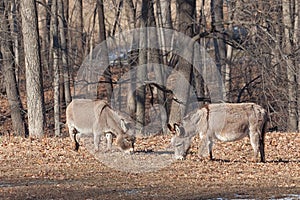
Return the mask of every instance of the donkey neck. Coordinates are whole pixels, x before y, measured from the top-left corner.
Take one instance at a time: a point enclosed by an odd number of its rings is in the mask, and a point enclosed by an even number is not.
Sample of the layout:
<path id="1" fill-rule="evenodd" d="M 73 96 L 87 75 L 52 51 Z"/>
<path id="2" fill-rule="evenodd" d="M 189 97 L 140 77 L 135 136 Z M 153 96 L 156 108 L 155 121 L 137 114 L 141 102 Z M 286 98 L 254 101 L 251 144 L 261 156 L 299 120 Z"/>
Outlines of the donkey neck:
<path id="1" fill-rule="evenodd" d="M 196 110 L 192 112 L 183 119 L 183 126 L 185 130 L 185 134 L 186 136 L 191 137 L 195 136 L 198 132 L 200 127 L 199 126 L 200 121 L 201 121 L 204 116 L 205 112 L 204 114 L 202 110 Z"/>

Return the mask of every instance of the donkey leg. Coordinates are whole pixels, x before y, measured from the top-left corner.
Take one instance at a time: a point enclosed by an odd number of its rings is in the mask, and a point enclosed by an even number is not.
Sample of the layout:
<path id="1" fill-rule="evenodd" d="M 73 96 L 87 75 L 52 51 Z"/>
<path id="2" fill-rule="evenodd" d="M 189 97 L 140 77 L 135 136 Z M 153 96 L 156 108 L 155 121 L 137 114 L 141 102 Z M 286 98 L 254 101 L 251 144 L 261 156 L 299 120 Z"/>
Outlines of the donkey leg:
<path id="1" fill-rule="evenodd" d="M 69 135 L 71 139 L 72 143 L 73 141 L 75 145 L 73 146 L 75 146 L 74 150 L 77 151 L 78 151 L 80 145 L 79 144 L 79 133 L 75 127 L 71 125 L 68 125 Z"/>
<path id="2" fill-rule="evenodd" d="M 213 142 L 209 139 L 205 137 L 201 140 L 201 142 L 199 148 L 199 156 L 200 158 L 209 156 L 209 158 L 211 161 L 213 157 L 212 154 L 212 148 Z"/>
<path id="3" fill-rule="evenodd" d="M 207 154 L 207 140 L 203 138 L 200 143 L 198 153 L 199 158 L 205 157 Z"/>
<path id="4" fill-rule="evenodd" d="M 257 132 L 250 132 L 250 142 L 254 152 L 254 159 L 257 163 L 259 161 L 258 156 L 258 154 L 260 146 L 260 134 Z"/>
<path id="5" fill-rule="evenodd" d="M 107 151 L 111 150 L 112 146 L 112 136 L 113 138 L 112 133 L 108 132 L 108 134 L 107 132 L 105 136 L 106 138 Z"/>
<path id="6" fill-rule="evenodd" d="M 99 151 L 100 137 L 100 133 L 96 132 L 92 133 L 94 134 L 94 151 L 97 152 Z"/>
<path id="7" fill-rule="evenodd" d="M 74 134 L 73 136 L 74 132 L 74 129 L 76 129 L 72 126 L 68 124 L 68 130 L 70 138 L 73 143 L 74 139 Z"/>
<path id="8" fill-rule="evenodd" d="M 264 135 L 261 135 L 263 134 L 265 133 L 263 133 L 261 134 L 260 133 L 259 143 L 259 147 L 261 159 L 261 162 L 265 162 L 265 154 L 264 145 L 265 147 L 264 140 Z"/>
<path id="9" fill-rule="evenodd" d="M 213 160 L 213 156 L 212 152 L 213 142 L 210 138 L 209 140 L 209 145 L 208 143 L 209 152 L 210 160 Z"/>

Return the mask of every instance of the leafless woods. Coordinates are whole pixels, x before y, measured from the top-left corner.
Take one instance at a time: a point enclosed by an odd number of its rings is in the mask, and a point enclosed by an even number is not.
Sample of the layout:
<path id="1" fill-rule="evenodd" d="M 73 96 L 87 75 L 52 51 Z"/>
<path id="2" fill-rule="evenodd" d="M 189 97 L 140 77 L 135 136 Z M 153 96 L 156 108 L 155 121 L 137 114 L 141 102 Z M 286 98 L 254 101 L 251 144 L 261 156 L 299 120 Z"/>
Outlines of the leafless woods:
<path id="1" fill-rule="evenodd" d="M 8 1 L 0 0 L 1 87 L 2 97 L 8 99 L 14 135 L 25 135 L 29 129 L 29 135 L 42 136 L 46 130 L 61 136 L 64 109 L 71 101 L 74 83 L 78 70 L 85 59 L 99 43 L 124 31 L 136 28 L 154 27 L 172 29 L 196 40 L 212 58 L 221 76 L 224 87 L 223 97 L 228 102 L 255 102 L 267 110 L 270 121 L 270 127 L 279 130 L 299 131 L 300 98 L 299 29 L 299 2 L 282 0 L 268 1 L 228 1 L 216 0 L 206 1 L 184 0 L 115 0 L 111 1 L 101 0 L 94 1 L 88 0 L 40 0 Z M 99 99 L 114 100 L 114 91 L 124 83 L 117 80 L 125 73 L 145 83 L 131 82 L 128 87 L 136 93 L 128 94 L 120 89 L 121 103 L 116 106 L 127 111 L 142 126 L 147 126 L 153 117 L 150 113 L 163 110 L 158 121 L 173 122 L 178 120 L 177 112 L 187 113 L 193 108 L 187 95 L 187 91 L 193 92 L 199 105 L 211 101 L 210 93 L 203 77 L 186 59 L 162 49 L 148 49 L 149 42 L 158 41 L 163 45 L 166 40 L 163 34 L 157 32 L 153 38 L 138 44 L 138 51 L 126 51 L 116 55 L 108 51 L 106 62 L 108 66 L 99 81 L 97 95 Z M 175 99 L 167 83 L 172 81 L 172 74 L 176 69 L 189 83 L 187 88 L 182 87 Z M 150 62 L 170 67 L 171 73 L 144 66 Z M 8 117 L 0 114 L 1 126 L 7 121 Z M 148 82 L 150 75 L 155 76 L 155 83 Z M 203 66 L 207 71 L 212 66 Z M 136 69 L 136 73 L 129 73 L 132 69 Z M 161 131 L 166 131 L 161 123 Z M 149 38 L 148 34 L 139 37 Z M 194 58 L 198 52 L 191 53 Z"/>

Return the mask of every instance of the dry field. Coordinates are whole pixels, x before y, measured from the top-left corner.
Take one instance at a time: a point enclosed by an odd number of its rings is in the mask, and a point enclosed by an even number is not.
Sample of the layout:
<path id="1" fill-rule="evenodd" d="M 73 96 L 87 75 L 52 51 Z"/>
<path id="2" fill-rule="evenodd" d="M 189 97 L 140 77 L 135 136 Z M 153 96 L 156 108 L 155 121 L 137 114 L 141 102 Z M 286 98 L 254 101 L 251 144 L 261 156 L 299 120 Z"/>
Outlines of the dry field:
<path id="1" fill-rule="evenodd" d="M 157 168 L 146 172 L 137 168 L 136 172 L 124 168 L 125 161 L 130 162 L 129 156 L 133 162 L 139 161 L 143 163 L 148 160 L 157 158 L 158 162 L 154 160 L 152 165 L 161 163 L 161 157 L 165 156 L 168 160 L 171 155 L 169 151 L 163 151 L 167 148 L 170 138 L 167 136 L 158 136 L 137 140 L 137 153 L 132 155 L 126 155 L 121 152 L 107 153 L 121 156 L 125 159 L 111 157 L 111 162 L 120 163 L 109 168 L 101 156 L 90 153 L 88 142 L 84 142 L 85 146 L 81 146 L 79 152 L 75 152 L 69 138 L 60 138 L 48 137 L 38 140 L 27 139 L 16 137 L 0 136 L 0 199 L 140 199 L 262 199 L 300 199 L 300 136 L 295 133 L 268 133 L 266 139 L 266 163 L 257 163 L 251 162 L 252 150 L 248 139 L 232 143 L 217 143 L 214 147 L 214 161 L 201 160 L 197 159 L 197 137 L 186 161 L 173 161 Z M 148 167 L 143 165 L 143 169 Z"/>

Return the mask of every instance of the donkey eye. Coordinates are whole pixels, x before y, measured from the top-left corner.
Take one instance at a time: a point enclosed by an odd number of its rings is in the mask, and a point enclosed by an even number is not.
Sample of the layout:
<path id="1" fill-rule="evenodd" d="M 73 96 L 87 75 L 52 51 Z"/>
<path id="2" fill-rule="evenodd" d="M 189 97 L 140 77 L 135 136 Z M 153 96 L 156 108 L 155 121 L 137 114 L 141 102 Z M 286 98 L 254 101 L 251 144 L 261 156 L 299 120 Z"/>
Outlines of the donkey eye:
<path id="1" fill-rule="evenodd" d="M 179 143 L 175 144 L 175 147 L 178 147 L 184 145 L 182 143 Z"/>

